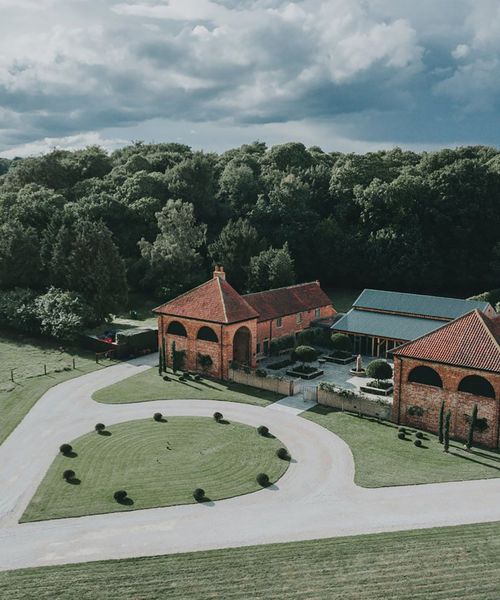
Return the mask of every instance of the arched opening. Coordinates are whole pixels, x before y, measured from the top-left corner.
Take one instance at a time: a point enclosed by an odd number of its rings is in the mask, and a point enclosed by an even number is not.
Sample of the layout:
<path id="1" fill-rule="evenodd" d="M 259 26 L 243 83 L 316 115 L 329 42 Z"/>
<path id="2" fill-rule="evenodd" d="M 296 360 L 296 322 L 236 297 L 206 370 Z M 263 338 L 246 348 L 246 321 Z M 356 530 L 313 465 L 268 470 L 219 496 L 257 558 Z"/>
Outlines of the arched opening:
<path id="1" fill-rule="evenodd" d="M 250 364 L 251 352 L 251 334 L 249 329 L 245 326 L 238 329 L 233 338 L 233 360 L 241 364 Z"/>
<path id="2" fill-rule="evenodd" d="M 167 334 L 177 335 L 178 336 L 187 337 L 187 333 L 185 327 L 180 322 L 176 321 L 172 321 L 168 326 L 167 330 Z"/>
<path id="3" fill-rule="evenodd" d="M 219 342 L 218 337 L 214 330 L 207 326 L 202 326 L 198 331 L 197 335 L 197 339 L 212 342 Z"/>
<path id="4" fill-rule="evenodd" d="M 475 375 L 467 376 L 462 379 L 458 387 L 458 391 L 464 392 L 480 396 L 495 398 L 495 392 L 493 387 L 491 383 L 483 377 Z"/>
<path id="5" fill-rule="evenodd" d="M 433 369 L 429 367 L 425 366 L 418 366 L 413 369 L 409 374 L 408 379 L 409 382 L 415 383 L 442 388 L 443 387 L 442 380 L 439 374 Z"/>

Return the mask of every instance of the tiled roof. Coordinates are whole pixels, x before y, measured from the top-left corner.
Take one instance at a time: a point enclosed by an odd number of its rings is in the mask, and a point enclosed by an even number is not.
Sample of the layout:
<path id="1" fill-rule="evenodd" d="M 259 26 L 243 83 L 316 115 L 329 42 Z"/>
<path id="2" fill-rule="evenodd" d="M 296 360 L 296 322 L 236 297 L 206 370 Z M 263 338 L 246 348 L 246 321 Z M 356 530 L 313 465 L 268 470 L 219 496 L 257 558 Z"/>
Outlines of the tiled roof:
<path id="1" fill-rule="evenodd" d="M 226 281 L 218 276 L 201 285 L 154 309 L 158 313 L 224 324 L 237 322 L 256 318 L 258 314 L 240 294 Z"/>
<path id="2" fill-rule="evenodd" d="M 474 309 L 485 311 L 488 306 L 487 302 L 406 293 L 399 292 L 365 289 L 353 304 L 354 307 L 413 315 L 418 315 L 446 319 L 454 319 Z"/>
<path id="3" fill-rule="evenodd" d="M 394 355 L 438 362 L 458 366 L 498 372 L 500 373 L 500 315 L 494 318 L 489 318 L 478 310 L 474 310 L 451 322 L 447 323 L 438 329 L 411 342 L 406 343 L 393 351 Z"/>
<path id="4" fill-rule="evenodd" d="M 330 327 L 334 331 L 385 338 L 395 340 L 405 341 L 412 340 L 432 331 L 444 324 L 446 321 L 394 314 L 381 313 L 352 309 Z"/>
<path id="5" fill-rule="evenodd" d="M 315 281 L 271 290 L 244 295 L 243 297 L 259 314 L 259 321 L 265 321 L 292 314 L 314 309 L 332 304 L 330 299 L 321 288 L 318 281 Z"/>

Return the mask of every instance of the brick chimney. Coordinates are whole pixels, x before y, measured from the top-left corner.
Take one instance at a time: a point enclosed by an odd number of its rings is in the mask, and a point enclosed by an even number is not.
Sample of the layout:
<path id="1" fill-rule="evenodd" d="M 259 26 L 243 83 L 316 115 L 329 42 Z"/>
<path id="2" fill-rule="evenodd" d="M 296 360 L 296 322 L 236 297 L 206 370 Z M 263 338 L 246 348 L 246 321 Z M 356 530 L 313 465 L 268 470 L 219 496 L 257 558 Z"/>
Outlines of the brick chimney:
<path id="1" fill-rule="evenodd" d="M 213 278 L 220 278 L 224 280 L 226 279 L 226 274 L 225 274 L 223 266 L 217 266 L 216 264 L 213 274 Z"/>

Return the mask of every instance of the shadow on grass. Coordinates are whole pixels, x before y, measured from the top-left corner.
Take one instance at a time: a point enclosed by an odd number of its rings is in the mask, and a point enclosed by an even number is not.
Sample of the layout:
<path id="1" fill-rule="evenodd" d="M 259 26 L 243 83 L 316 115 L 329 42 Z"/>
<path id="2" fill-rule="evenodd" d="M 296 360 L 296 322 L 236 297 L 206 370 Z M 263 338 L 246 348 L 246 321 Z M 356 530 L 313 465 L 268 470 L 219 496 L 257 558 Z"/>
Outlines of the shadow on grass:
<path id="1" fill-rule="evenodd" d="M 78 455 L 75 451 L 71 451 L 63 454 L 64 457 L 72 458 L 76 458 Z"/>
<path id="2" fill-rule="evenodd" d="M 79 485 L 81 484 L 81 480 L 79 478 L 75 477 L 65 480 L 70 484 L 73 485 Z"/>
<path id="3" fill-rule="evenodd" d="M 102 436 L 107 437 L 111 436 L 112 434 L 111 432 L 107 430 L 102 430 L 104 431 L 99 431 L 98 434 Z"/>
<path id="4" fill-rule="evenodd" d="M 128 497 L 125 498 L 121 500 L 116 500 L 117 503 L 124 506 L 130 506 L 134 505 L 134 502 L 132 498 Z"/>
<path id="5" fill-rule="evenodd" d="M 500 462 L 500 456 L 498 455 L 496 456 L 487 454 L 478 450 L 471 449 L 469 452 L 474 455 L 482 457 L 486 459 L 491 460 L 496 462 Z"/>
<path id="6" fill-rule="evenodd" d="M 223 418 L 223 419 L 218 420 L 217 423 L 225 425 L 230 424 L 230 420 L 229 422 L 228 420 Z"/>

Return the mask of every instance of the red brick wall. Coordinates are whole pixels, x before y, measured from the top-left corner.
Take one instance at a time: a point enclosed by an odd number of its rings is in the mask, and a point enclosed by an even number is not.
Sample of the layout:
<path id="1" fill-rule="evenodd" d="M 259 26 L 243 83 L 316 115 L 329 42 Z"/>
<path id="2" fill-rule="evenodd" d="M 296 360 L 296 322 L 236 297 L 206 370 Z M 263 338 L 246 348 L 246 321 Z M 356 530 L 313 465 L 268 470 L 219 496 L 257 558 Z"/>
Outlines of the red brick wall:
<path id="1" fill-rule="evenodd" d="M 474 440 L 489 447 L 498 447 L 499 424 L 500 374 L 491 373 L 405 358 L 395 357 L 394 372 L 394 385 L 393 420 L 398 423 L 437 433 L 441 401 L 445 401 L 445 410 L 451 409 L 452 413 L 450 436 L 455 439 L 463 441 L 467 438 L 468 424 L 465 415 L 471 415 L 474 403 L 478 404 L 478 418 L 486 418 L 488 423 L 488 429 L 480 434 L 477 430 L 474 434 Z M 458 391 L 458 386 L 461 380 L 468 375 L 478 375 L 483 377 L 491 383 L 496 393 L 496 399 L 478 396 Z M 440 376 L 443 382 L 443 388 L 439 388 L 417 383 L 408 382 L 408 375 L 415 366 L 428 366 L 434 369 Z M 412 406 L 419 406 L 425 411 L 422 416 L 410 415 L 407 410 Z"/>
<path id="2" fill-rule="evenodd" d="M 289 335 L 292 335 L 310 327 L 312 320 L 332 316 L 337 313 L 331 305 L 320 307 L 320 317 L 316 316 L 315 309 L 301 312 L 302 318 L 301 323 L 297 323 L 297 314 L 289 315 L 282 317 L 282 326 L 277 328 L 276 319 L 264 321 L 258 323 L 257 341 L 261 344 L 261 354 L 263 351 L 262 345 L 264 340 L 270 340 Z"/>
<path id="3" fill-rule="evenodd" d="M 208 373 L 214 377 L 226 379 L 228 375 L 229 365 L 233 358 L 233 338 L 240 327 L 245 326 L 250 330 L 251 338 L 251 366 L 256 367 L 257 319 L 229 325 L 223 325 L 166 315 L 159 315 L 158 322 L 159 348 L 161 347 L 163 338 L 165 339 L 168 367 L 172 365 L 171 345 L 175 340 L 177 350 L 186 350 L 186 356 L 185 369 L 191 371 L 202 372 L 198 362 L 198 353 L 210 355 L 213 363 Z M 198 330 L 204 326 L 210 327 L 217 335 L 219 342 L 211 342 L 197 339 Z M 186 330 L 187 337 L 167 333 L 168 326 L 173 320 L 182 324 Z"/>

